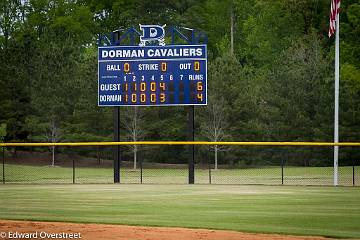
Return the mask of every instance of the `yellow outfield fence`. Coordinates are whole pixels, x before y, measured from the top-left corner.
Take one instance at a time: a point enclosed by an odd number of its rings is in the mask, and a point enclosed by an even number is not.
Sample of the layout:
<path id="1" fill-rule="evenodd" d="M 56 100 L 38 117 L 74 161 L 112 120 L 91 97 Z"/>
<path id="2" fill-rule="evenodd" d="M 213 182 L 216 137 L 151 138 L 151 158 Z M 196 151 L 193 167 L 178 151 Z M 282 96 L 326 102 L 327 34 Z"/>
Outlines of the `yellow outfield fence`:
<path id="1" fill-rule="evenodd" d="M 337 142 L 339 143 L 331 142 L 243 142 L 231 141 L 223 142 L 201 141 L 135 141 L 137 142 L 129 141 L 124 141 L 122 142 L 58 142 L 54 143 L 48 142 L 26 143 L 14 142 L 0 143 L 0 147 L 20 147 L 51 146 L 108 146 L 131 145 L 226 145 L 249 146 L 299 146 L 326 147 L 326 146 L 330 147 L 335 146 L 360 147 L 360 142 Z"/>

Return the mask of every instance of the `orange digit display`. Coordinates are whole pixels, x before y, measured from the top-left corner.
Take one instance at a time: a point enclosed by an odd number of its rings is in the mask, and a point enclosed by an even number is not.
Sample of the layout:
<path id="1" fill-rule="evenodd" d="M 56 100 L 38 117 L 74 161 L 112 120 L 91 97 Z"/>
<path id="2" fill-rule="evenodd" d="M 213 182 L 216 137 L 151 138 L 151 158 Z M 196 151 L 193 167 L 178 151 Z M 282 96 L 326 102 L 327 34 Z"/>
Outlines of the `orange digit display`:
<path id="1" fill-rule="evenodd" d="M 152 93 L 150 96 L 150 99 L 151 103 L 155 103 L 156 101 L 156 94 Z"/>
<path id="2" fill-rule="evenodd" d="M 128 95 L 127 94 L 123 94 L 122 97 L 123 100 L 126 104 L 128 101 Z"/>
<path id="3" fill-rule="evenodd" d="M 203 87 L 202 82 L 197 82 L 197 89 L 198 91 L 202 91 L 203 89 Z"/>
<path id="4" fill-rule="evenodd" d="M 160 89 L 163 91 L 167 90 L 166 89 L 166 84 L 164 82 L 160 82 L 159 85 Z"/>
<path id="5" fill-rule="evenodd" d="M 166 101 L 165 94 L 164 93 L 160 93 L 160 102 L 163 103 Z"/>
<path id="6" fill-rule="evenodd" d="M 196 71 L 200 71 L 200 62 L 196 61 L 194 63 L 194 70 Z"/>
<path id="7" fill-rule="evenodd" d="M 162 72 L 166 72 L 167 70 L 167 63 L 166 62 L 162 62 L 161 65 L 161 70 Z"/>
<path id="8" fill-rule="evenodd" d="M 124 68 L 124 72 L 126 73 L 130 71 L 130 64 L 128 63 L 124 63 L 124 67 L 122 68 Z"/>
<path id="9" fill-rule="evenodd" d="M 137 85 L 138 84 L 134 83 L 132 85 L 132 91 L 135 92 L 137 91 Z"/>
<path id="10" fill-rule="evenodd" d="M 147 83 L 144 82 L 140 83 L 140 91 L 144 92 L 145 90 L 146 92 L 146 84 Z"/>
<path id="11" fill-rule="evenodd" d="M 151 82 L 150 85 L 150 89 L 152 92 L 156 91 L 156 83 L 155 82 Z"/>
<path id="12" fill-rule="evenodd" d="M 137 97 L 135 93 L 134 92 L 131 96 L 131 99 L 132 103 L 136 103 L 137 99 Z"/>
<path id="13" fill-rule="evenodd" d="M 145 103 L 146 101 L 146 95 L 145 94 L 141 94 L 140 97 L 140 101 L 141 103 Z"/>

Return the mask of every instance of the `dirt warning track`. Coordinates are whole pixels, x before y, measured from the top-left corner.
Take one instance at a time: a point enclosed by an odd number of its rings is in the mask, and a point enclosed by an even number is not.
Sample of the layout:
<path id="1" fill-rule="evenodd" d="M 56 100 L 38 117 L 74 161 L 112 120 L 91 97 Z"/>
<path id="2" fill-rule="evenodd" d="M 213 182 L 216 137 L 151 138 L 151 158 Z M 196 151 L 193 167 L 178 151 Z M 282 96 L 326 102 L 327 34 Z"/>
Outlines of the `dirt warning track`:
<path id="1" fill-rule="evenodd" d="M 268 234 L 261 234 L 245 233 L 232 231 L 197 229 L 176 228 L 158 227 L 127 226 L 121 225 L 93 224 L 62 223 L 56 222 L 44 222 L 18 221 L 0 220 L 0 239 L 13 239 L 17 233 L 18 239 L 72 239 L 95 240 L 103 239 L 110 240 L 198 240 L 240 240 L 244 239 L 249 240 L 323 240 L 327 238 L 319 237 L 278 235 Z M 29 238 L 25 238 L 25 235 L 19 234 L 36 234 Z"/>

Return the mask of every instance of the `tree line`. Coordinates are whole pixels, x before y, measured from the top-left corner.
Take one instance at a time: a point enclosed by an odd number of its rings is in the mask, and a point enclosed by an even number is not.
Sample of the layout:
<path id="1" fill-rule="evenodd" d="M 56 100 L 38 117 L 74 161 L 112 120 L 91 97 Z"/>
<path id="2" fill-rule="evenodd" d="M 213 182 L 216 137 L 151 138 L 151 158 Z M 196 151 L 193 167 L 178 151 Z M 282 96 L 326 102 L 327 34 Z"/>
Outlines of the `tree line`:
<path id="1" fill-rule="evenodd" d="M 111 141 L 113 132 L 112 108 L 97 107 L 97 41 L 99 34 L 106 34 L 116 30 L 122 31 L 132 26 L 137 27 L 139 23 L 186 27 L 200 30 L 208 34 L 208 87 L 209 101 L 206 107 L 195 107 L 195 140 L 228 141 L 333 141 L 334 83 L 334 39 L 327 37 L 330 4 L 330 0 L 245 0 L 210 0 L 152 1 L 134 0 L 2 0 L 0 7 L 0 140 L 8 142 Z M 340 141 L 360 141 L 360 0 L 342 1 L 340 19 Z M 122 140 L 172 140 L 176 141 L 187 140 L 186 107 L 121 107 L 122 125 Z M 328 165 L 332 160 L 332 149 L 239 147 L 225 148 L 215 146 L 197 148 L 197 161 L 214 161 L 239 166 L 275 164 L 284 159 L 295 164 Z M 184 147 L 155 147 L 148 148 L 125 148 L 125 159 L 136 159 L 135 155 L 139 150 L 142 157 L 149 161 L 176 163 L 186 162 L 187 154 Z M 346 164 L 359 158 L 357 149 L 343 149 L 340 156 L 340 163 Z M 95 148 L 86 154 L 95 154 Z"/>

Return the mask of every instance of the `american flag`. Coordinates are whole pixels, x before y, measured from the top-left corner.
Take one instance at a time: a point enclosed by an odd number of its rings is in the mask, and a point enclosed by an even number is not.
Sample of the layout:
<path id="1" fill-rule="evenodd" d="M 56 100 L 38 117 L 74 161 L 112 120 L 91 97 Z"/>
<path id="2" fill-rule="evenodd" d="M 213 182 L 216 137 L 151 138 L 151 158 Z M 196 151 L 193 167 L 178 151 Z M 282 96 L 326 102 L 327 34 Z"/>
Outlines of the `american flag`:
<path id="1" fill-rule="evenodd" d="M 337 15 L 339 12 L 340 8 L 340 4 L 341 0 L 331 0 L 331 7 L 330 18 L 329 31 L 328 36 L 330 37 L 335 33 L 336 29 L 336 19 Z"/>

